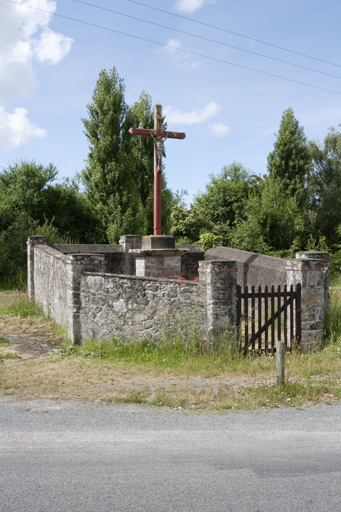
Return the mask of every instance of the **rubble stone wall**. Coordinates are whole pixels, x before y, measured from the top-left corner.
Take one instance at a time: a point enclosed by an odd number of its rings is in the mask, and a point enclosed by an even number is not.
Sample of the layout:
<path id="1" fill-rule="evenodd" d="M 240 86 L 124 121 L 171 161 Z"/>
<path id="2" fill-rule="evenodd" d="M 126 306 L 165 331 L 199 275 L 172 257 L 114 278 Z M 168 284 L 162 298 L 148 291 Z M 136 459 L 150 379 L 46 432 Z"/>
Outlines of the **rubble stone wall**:
<path id="1" fill-rule="evenodd" d="M 249 279 L 258 275 L 259 279 L 254 285 L 302 284 L 301 320 L 302 334 L 301 346 L 303 350 L 310 350 L 321 343 L 325 319 L 329 306 L 329 255 L 325 253 L 298 253 L 293 260 L 281 260 L 260 255 L 248 256 L 253 253 L 240 254 L 240 258 L 231 259 L 236 250 L 221 247 L 208 251 L 207 260 L 200 263 L 199 272 L 200 278 L 198 282 L 120 274 L 123 268 L 132 271 L 133 261 L 127 249 L 138 242 L 130 236 L 124 243 L 128 246 L 125 250 L 104 250 L 98 253 L 88 251 L 80 254 L 60 246 L 48 246 L 44 236 L 31 236 L 28 241 L 28 296 L 43 307 L 45 313 L 58 323 L 68 329 L 68 335 L 75 345 L 87 338 L 105 338 L 118 337 L 126 339 L 153 339 L 157 342 L 166 333 L 173 335 L 177 333 L 186 338 L 188 332 L 201 331 L 207 340 L 219 338 L 219 334 L 227 329 L 236 341 L 236 286 L 246 279 L 248 286 L 253 286 Z M 201 252 L 193 251 L 191 256 L 199 258 Z M 258 272 L 256 261 L 263 270 Z M 212 259 L 215 254 L 220 259 Z"/>
<path id="2" fill-rule="evenodd" d="M 199 331 L 206 331 L 206 286 L 197 282 L 153 278 L 149 277 L 121 276 L 102 273 L 84 273 L 81 280 L 80 311 L 81 339 L 98 338 L 142 339 L 152 339 L 157 342 L 165 335 L 172 335 L 179 334 L 186 338 L 189 333 L 193 334 L 194 328 Z"/>

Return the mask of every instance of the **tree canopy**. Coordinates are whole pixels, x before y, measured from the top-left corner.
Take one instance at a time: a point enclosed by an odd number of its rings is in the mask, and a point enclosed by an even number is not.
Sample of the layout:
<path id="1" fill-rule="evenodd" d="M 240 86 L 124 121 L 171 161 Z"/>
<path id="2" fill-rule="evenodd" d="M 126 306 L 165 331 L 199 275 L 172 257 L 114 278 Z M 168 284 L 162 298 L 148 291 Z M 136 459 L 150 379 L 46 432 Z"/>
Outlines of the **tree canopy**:
<path id="1" fill-rule="evenodd" d="M 303 127 L 300 126 L 298 121 L 294 116 L 294 112 L 291 107 L 283 113 L 277 138 L 274 144 L 274 150 L 268 156 L 268 163 L 267 167 L 269 176 L 279 179 L 283 183 L 283 187 L 292 195 L 298 191 L 302 191 L 310 168 L 311 159 Z"/>
<path id="2" fill-rule="evenodd" d="M 89 153 L 86 167 L 83 172 L 83 180 L 89 201 L 102 223 L 110 243 L 117 243 L 120 235 L 125 233 L 150 234 L 152 229 L 153 207 L 153 140 L 148 137 L 132 137 L 128 130 L 133 127 L 153 128 L 153 113 L 150 96 L 143 91 L 138 101 L 133 106 L 128 106 L 125 101 L 125 84 L 113 67 L 109 72 L 105 70 L 101 71 L 92 96 L 92 102 L 87 105 L 88 119 L 82 119 L 85 128 L 84 132 L 89 142 Z M 172 197 L 164 178 L 162 195 L 163 209 L 163 228 L 166 233 L 169 228 L 169 208 Z"/>
<path id="3" fill-rule="evenodd" d="M 80 242 L 88 242 L 101 241 L 103 236 L 98 225 L 98 221 L 89 206 L 85 197 L 80 193 L 76 181 L 65 180 L 61 182 L 57 181 L 58 172 L 53 164 L 44 165 L 31 161 L 24 161 L 12 164 L 0 171 L 0 277 L 14 275 L 18 269 L 25 266 L 26 258 L 26 242 L 28 236 L 36 234 L 48 234 L 50 243 L 65 240 L 76 240 Z"/>

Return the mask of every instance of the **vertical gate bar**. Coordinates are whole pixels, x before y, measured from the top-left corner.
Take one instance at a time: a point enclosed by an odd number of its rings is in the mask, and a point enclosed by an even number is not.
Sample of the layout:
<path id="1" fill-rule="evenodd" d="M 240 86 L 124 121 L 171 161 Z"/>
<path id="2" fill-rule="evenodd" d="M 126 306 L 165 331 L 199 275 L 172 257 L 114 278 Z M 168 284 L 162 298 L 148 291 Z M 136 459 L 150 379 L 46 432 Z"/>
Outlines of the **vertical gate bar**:
<path id="1" fill-rule="evenodd" d="M 262 343 L 261 344 L 262 337 L 260 332 L 261 330 L 261 321 L 262 313 L 261 290 L 261 286 L 259 286 L 258 289 L 258 320 L 259 344 L 259 348 L 261 351 L 262 345 L 261 347 Z"/>
<path id="2" fill-rule="evenodd" d="M 271 289 L 271 347 L 272 351 L 274 347 L 274 330 L 275 326 L 274 313 L 274 286 L 272 286 Z"/>
<path id="3" fill-rule="evenodd" d="M 285 285 L 284 288 L 284 339 L 285 347 L 289 346 L 288 345 L 287 338 L 287 285 Z"/>
<path id="4" fill-rule="evenodd" d="M 296 320 L 296 339 L 295 341 L 297 346 L 300 344 L 301 340 L 301 285 L 299 282 L 296 287 L 296 316 L 295 314 Z"/>
<path id="5" fill-rule="evenodd" d="M 246 286 L 244 290 L 244 309 L 245 329 L 245 351 L 249 348 L 249 344 L 248 325 L 248 286 Z"/>
<path id="6" fill-rule="evenodd" d="M 241 349 L 241 286 L 239 285 L 237 285 L 237 339 L 238 339 L 237 343 L 239 343 Z"/>
<path id="7" fill-rule="evenodd" d="M 280 285 L 278 285 L 277 294 L 277 299 L 278 317 L 278 331 L 277 340 L 281 341 L 281 314 L 280 310 L 281 306 L 281 289 Z"/>
<path id="8" fill-rule="evenodd" d="M 255 332 L 255 288 L 256 287 L 252 286 L 251 291 L 251 321 L 252 343 L 252 349 L 255 350 L 255 338 L 254 340 Z"/>
<path id="9" fill-rule="evenodd" d="M 265 286 L 265 299 L 264 303 L 265 315 L 265 347 L 266 353 L 268 350 L 268 324 L 267 326 L 268 320 L 268 286 Z"/>
<path id="10" fill-rule="evenodd" d="M 293 285 L 291 285 L 290 288 L 290 300 L 291 298 L 290 305 L 290 344 L 292 345 L 294 342 L 294 313 L 293 315 L 294 310 L 293 308 L 294 296 Z"/>

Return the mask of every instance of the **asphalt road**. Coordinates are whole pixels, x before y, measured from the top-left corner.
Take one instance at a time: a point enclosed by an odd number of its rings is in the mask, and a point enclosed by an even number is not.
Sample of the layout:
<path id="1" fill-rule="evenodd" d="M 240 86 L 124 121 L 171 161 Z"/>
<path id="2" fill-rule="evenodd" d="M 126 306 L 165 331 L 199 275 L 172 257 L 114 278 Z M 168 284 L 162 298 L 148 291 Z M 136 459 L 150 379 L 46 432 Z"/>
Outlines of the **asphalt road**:
<path id="1" fill-rule="evenodd" d="M 341 511 L 341 403 L 330 406 L 320 406 L 304 410 L 284 409 L 258 413 L 201 414 L 155 409 L 143 406 L 119 405 L 104 406 L 44 401 L 21 402 L 5 397 L 0 399 L 0 512 L 145 511 L 193 511 L 280 512 Z"/>

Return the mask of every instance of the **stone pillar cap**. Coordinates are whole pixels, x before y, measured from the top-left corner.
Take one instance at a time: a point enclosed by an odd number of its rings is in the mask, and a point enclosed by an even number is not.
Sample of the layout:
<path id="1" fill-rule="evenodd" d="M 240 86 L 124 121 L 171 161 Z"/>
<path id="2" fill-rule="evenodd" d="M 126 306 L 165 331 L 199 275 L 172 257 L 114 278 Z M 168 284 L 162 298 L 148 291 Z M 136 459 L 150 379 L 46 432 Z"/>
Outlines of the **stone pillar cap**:
<path id="1" fill-rule="evenodd" d="M 307 260 L 324 260 L 329 261 L 330 257 L 328 252 L 319 252 L 308 251 L 304 252 L 300 252 L 296 253 L 296 259 Z"/>
<path id="2" fill-rule="evenodd" d="M 164 257 L 181 256 L 185 254 L 190 250 L 187 249 L 131 249 L 130 248 L 129 253 L 136 257 L 153 257 L 157 256 Z"/>

